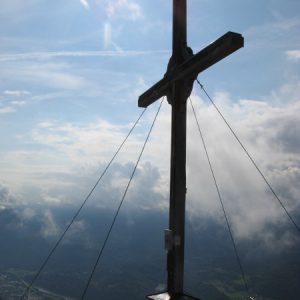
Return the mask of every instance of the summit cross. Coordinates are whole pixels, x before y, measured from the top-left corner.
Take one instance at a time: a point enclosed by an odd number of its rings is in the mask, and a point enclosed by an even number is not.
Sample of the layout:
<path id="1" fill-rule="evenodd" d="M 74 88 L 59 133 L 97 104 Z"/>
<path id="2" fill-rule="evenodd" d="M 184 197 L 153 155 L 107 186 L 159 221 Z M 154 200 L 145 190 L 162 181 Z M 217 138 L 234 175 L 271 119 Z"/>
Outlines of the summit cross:
<path id="1" fill-rule="evenodd" d="M 187 46 L 187 9 L 186 0 L 173 0 L 173 31 L 172 54 L 164 77 L 139 97 L 138 103 L 139 107 L 146 107 L 165 95 L 172 108 L 171 138 L 170 192 L 169 227 L 165 232 L 165 236 L 167 255 L 167 291 L 163 293 L 148 296 L 148 299 L 159 300 L 186 300 L 195 298 L 184 294 L 184 252 L 186 181 L 186 115 L 187 100 L 192 91 L 193 84 L 199 73 L 203 71 L 232 53 L 244 46 L 244 40 L 241 34 L 232 32 L 228 32 L 218 39 L 196 54 Z"/>

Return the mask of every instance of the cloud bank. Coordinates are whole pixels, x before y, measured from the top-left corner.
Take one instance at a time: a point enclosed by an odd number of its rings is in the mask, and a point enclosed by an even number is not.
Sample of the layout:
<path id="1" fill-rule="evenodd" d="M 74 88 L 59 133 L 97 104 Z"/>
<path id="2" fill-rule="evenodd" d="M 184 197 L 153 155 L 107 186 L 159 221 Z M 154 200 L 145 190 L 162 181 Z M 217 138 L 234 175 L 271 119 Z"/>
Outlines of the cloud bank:
<path id="1" fill-rule="evenodd" d="M 64 123 L 54 120 L 49 120 L 39 123 L 31 133 L 31 142 L 45 149 L 39 153 L 29 152 L 14 152 L 7 154 L 7 159 L 18 162 L 14 165 L 16 173 L 19 168 L 30 170 L 23 179 L 29 185 L 43 186 L 44 202 L 62 203 L 70 201 L 80 201 L 99 174 L 99 169 L 103 169 L 132 124 L 117 125 L 102 119 L 94 123 L 86 124 Z M 293 216 L 298 217 L 300 211 L 299 196 L 300 162 L 299 157 L 300 141 L 299 126 L 300 101 L 295 98 L 283 105 L 276 103 L 245 99 L 234 103 L 227 93 L 219 93 L 213 96 L 217 103 L 284 203 Z M 257 236 L 270 239 L 268 228 L 277 224 L 293 228 L 288 219 L 256 171 L 222 122 L 211 105 L 197 95 L 193 95 L 197 112 L 226 208 L 236 236 L 243 238 Z M 136 208 L 164 210 L 168 208 L 168 197 L 170 114 L 170 107 L 166 104 L 155 126 L 154 131 L 127 197 L 128 205 Z M 212 218 L 220 222 L 224 222 L 217 196 L 204 154 L 200 139 L 191 109 L 188 110 L 187 189 L 187 207 L 190 217 L 198 219 Z M 109 207 L 118 201 L 127 182 L 145 136 L 145 129 L 139 126 L 137 132 L 132 136 L 100 187 L 94 198 L 94 205 Z M 148 126 L 154 113 L 150 113 L 141 124 Z"/>

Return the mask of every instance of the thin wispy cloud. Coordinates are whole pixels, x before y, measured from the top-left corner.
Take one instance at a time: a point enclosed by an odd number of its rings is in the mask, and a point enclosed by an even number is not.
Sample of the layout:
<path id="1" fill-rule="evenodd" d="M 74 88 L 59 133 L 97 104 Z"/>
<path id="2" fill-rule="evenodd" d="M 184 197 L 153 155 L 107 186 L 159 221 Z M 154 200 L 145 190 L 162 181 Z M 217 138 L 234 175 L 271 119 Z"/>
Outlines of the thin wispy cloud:
<path id="1" fill-rule="evenodd" d="M 16 112 L 16 108 L 15 108 L 11 106 L 6 106 L 8 107 L 3 107 L 1 108 L 0 106 L 0 114 L 4 114 Z"/>
<path id="2" fill-rule="evenodd" d="M 290 51 L 286 51 L 286 56 L 287 54 L 288 59 L 295 60 L 300 60 L 300 50 L 288 50 Z"/>
<path id="3" fill-rule="evenodd" d="M 118 0 L 114 1 L 108 0 L 110 1 L 106 1 L 106 11 L 108 18 L 112 18 L 121 14 L 124 17 L 128 19 L 135 20 L 139 19 L 143 16 L 141 7 L 137 2 L 129 0 Z"/>
<path id="4" fill-rule="evenodd" d="M 151 50 L 147 51 L 139 50 L 119 50 L 115 51 L 72 51 L 40 52 L 32 52 L 13 54 L 0 54 L 0 62 L 18 61 L 27 60 L 45 60 L 53 58 L 66 57 L 108 57 L 137 56 L 141 55 L 162 54 L 169 53 L 169 50 Z M 106 39 L 106 43 L 109 43 L 109 39 L 110 35 L 107 33 Z"/>
<path id="5" fill-rule="evenodd" d="M 6 90 L 2 92 L 2 96 L 3 95 L 0 99 L 1 100 L 0 107 L 0 114 L 4 114 L 13 113 L 17 111 L 18 109 L 27 104 L 27 101 L 25 101 L 31 94 L 31 93 L 25 90 Z"/>
<path id="6" fill-rule="evenodd" d="M 90 8 L 89 4 L 87 0 L 80 0 L 80 2 L 86 10 L 89 10 Z"/>
<path id="7" fill-rule="evenodd" d="M 19 97 L 22 96 L 27 96 L 31 94 L 29 91 L 23 90 L 5 90 L 3 93 L 4 95 L 11 96 Z"/>
<path id="8" fill-rule="evenodd" d="M 280 18 L 274 25 L 275 28 L 286 31 L 291 30 L 297 28 L 299 28 L 300 24 L 300 20 L 297 18 L 284 19 Z"/>
<path id="9" fill-rule="evenodd" d="M 112 33 L 111 24 L 107 22 L 104 25 L 103 40 L 103 44 L 105 49 L 106 49 L 111 45 L 112 39 Z"/>
<path id="10" fill-rule="evenodd" d="M 22 101 L 18 101 L 14 100 L 16 101 L 11 101 L 11 104 L 18 107 L 24 106 L 26 103 L 26 101 L 20 100 Z"/>

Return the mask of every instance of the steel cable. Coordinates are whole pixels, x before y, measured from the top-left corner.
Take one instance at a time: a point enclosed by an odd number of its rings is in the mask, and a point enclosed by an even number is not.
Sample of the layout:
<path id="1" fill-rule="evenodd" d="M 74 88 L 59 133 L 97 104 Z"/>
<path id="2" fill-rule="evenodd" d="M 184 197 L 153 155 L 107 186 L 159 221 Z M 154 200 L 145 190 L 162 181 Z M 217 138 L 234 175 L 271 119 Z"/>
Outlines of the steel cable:
<path id="1" fill-rule="evenodd" d="M 138 123 L 145 112 L 147 108 L 145 108 L 140 115 L 128 133 L 109 162 L 92 188 L 79 208 L 74 215 L 70 222 L 57 241 L 41 265 L 39 269 L 32 280 L 23 293 L 20 299 L 23 300 L 27 299 L 28 294 L 30 290 L 34 284 L 55 251 L 78 216 L 88 200 L 109 168 L 116 157 L 122 148 L 134 129 Z"/>
<path id="2" fill-rule="evenodd" d="M 300 228 L 295 221 L 284 205 L 275 191 L 270 184 L 267 179 L 258 166 L 241 141 L 224 116 L 216 105 L 213 100 L 207 92 L 203 85 L 200 83 L 198 79 L 196 79 L 197 82 L 208 98 L 219 114 L 229 129 L 248 157 L 256 169 L 259 173 L 271 192 L 277 200 L 284 211 L 300 235 Z"/>
<path id="3" fill-rule="evenodd" d="M 234 250 L 235 254 L 239 267 L 243 281 L 246 292 L 249 294 L 249 290 L 246 279 L 245 274 L 240 258 L 235 241 L 233 235 L 231 227 L 225 208 L 221 195 L 217 181 L 215 175 L 210 158 L 202 132 L 200 126 L 191 98 L 189 96 L 189 98 L 193 112 L 197 125 L 198 129 L 206 156 L 212 176 L 216 189 L 223 213 L 227 226 L 228 230 Z"/>
<path id="4" fill-rule="evenodd" d="M 98 265 L 106 245 L 108 241 L 114 225 L 118 216 L 123 203 L 126 195 L 131 183 L 139 163 L 149 138 L 159 113 L 163 102 L 163 99 L 160 104 L 157 112 L 151 126 L 141 151 L 139 155 L 136 163 L 129 180 L 121 200 L 108 231 L 104 241 L 97 257 L 96 261 L 94 265 L 91 273 L 86 284 L 83 292 L 81 298 L 81 300 L 83 300 L 87 292 L 94 274 Z"/>

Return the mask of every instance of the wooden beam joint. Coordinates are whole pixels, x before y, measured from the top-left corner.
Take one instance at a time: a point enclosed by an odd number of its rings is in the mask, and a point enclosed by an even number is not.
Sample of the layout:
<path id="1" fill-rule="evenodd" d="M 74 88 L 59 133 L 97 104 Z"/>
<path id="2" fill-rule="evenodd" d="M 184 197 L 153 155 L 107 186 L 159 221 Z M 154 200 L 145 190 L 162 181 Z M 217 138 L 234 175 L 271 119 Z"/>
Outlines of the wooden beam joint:
<path id="1" fill-rule="evenodd" d="M 174 82 L 182 79 L 186 79 L 190 78 L 190 80 L 197 77 L 199 73 L 200 73 L 211 66 L 234 52 L 244 46 L 244 39 L 240 33 L 228 32 L 208 46 L 189 58 L 179 65 L 175 66 L 174 68 L 170 68 L 170 71 L 165 74 L 164 78 L 159 81 L 139 97 L 138 104 L 139 107 L 146 107 L 148 106 L 160 98 L 168 95 L 168 91 Z"/>

